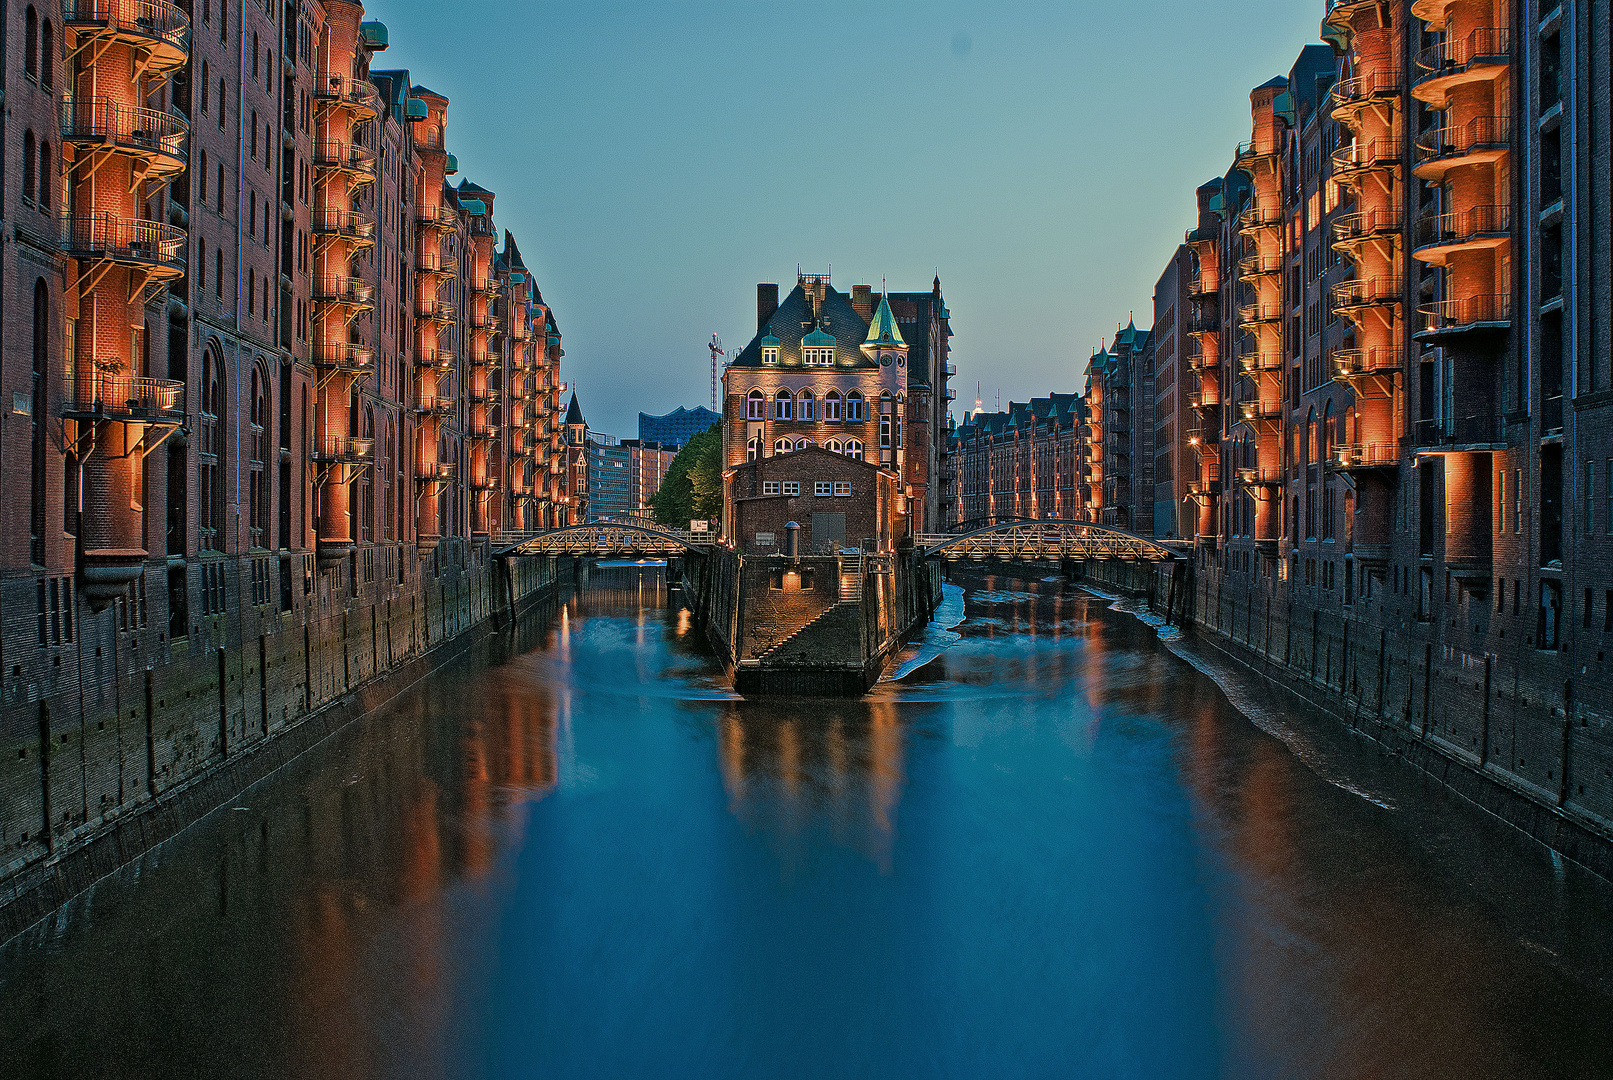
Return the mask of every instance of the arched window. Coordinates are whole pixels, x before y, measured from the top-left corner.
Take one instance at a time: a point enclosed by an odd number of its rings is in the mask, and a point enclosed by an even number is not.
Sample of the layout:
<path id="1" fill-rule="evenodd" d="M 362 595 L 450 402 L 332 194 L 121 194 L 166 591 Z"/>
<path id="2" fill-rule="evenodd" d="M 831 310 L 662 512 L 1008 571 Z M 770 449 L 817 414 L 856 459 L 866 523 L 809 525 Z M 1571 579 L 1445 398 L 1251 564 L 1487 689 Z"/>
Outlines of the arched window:
<path id="1" fill-rule="evenodd" d="M 887 450 L 893 446 L 893 428 L 894 412 L 892 396 L 888 390 L 881 394 L 879 401 L 880 410 L 879 423 L 879 444 L 881 448 Z"/>
<path id="2" fill-rule="evenodd" d="M 48 90 L 53 87 L 54 75 L 54 39 L 53 28 L 50 20 L 46 19 L 43 23 L 40 45 L 41 52 L 40 65 L 40 82 L 42 87 Z"/>
<path id="3" fill-rule="evenodd" d="M 811 441 L 803 438 L 795 440 L 794 449 L 797 450 L 803 450 L 812 445 Z"/>
<path id="4" fill-rule="evenodd" d="M 392 464 L 395 460 L 396 444 L 392 419 L 389 413 L 386 420 L 381 475 L 385 478 L 383 498 L 383 519 L 385 539 L 395 539 L 393 519 L 395 511 L 394 506 L 394 486 L 391 480 L 393 473 Z"/>
<path id="5" fill-rule="evenodd" d="M 39 150 L 39 168 L 38 203 L 41 211 L 49 211 L 51 204 L 52 166 L 50 143 L 41 139 Z"/>
<path id="6" fill-rule="evenodd" d="M 831 452 L 840 453 L 844 450 L 840 439 L 831 438 L 824 443 L 824 448 Z"/>
<path id="7" fill-rule="evenodd" d="M 760 390 L 752 390 L 747 397 L 747 406 L 746 417 L 750 420 L 761 420 L 765 418 L 765 397 Z"/>
<path id="8" fill-rule="evenodd" d="M 834 390 L 830 390 L 825 396 L 823 403 L 823 413 L 822 420 L 830 422 L 839 422 L 842 417 L 842 400 L 840 394 Z"/>
<path id="9" fill-rule="evenodd" d="M 25 130 L 23 145 L 23 184 L 22 195 L 25 203 L 32 203 L 37 182 L 37 176 L 35 150 L 35 136 L 31 130 Z"/>
<path id="10" fill-rule="evenodd" d="M 1318 430 L 1315 409 L 1311 408 L 1307 413 L 1305 431 L 1308 442 L 1306 460 L 1311 463 L 1318 461 Z"/>
<path id="11" fill-rule="evenodd" d="M 224 550 L 222 534 L 224 459 L 224 430 L 225 384 L 222 358 L 211 347 L 204 351 L 199 414 L 200 449 L 198 454 L 200 502 L 198 520 L 200 546 L 204 549 L 220 551 Z"/>
<path id="12" fill-rule="evenodd" d="M 47 407 L 47 380 L 49 320 L 48 286 L 41 278 L 36 283 L 34 294 L 32 338 L 32 397 L 30 413 L 31 445 L 31 556 L 33 564 L 45 564 L 46 470 L 46 426 L 44 419 Z M 33 17 L 33 9 L 29 8 L 29 18 Z"/>
<path id="13" fill-rule="evenodd" d="M 803 389 L 797 397 L 797 415 L 799 420 L 808 421 L 816 419 L 816 409 L 814 395 L 810 389 Z"/>
<path id="14" fill-rule="evenodd" d="M 755 461 L 759 455 L 759 439 L 752 438 L 747 443 L 747 461 Z"/>
<path id="15" fill-rule="evenodd" d="M 38 18 L 34 7 L 29 5 L 25 13 L 25 49 L 24 64 L 25 74 L 30 78 L 36 78 L 38 66 Z"/>
<path id="16" fill-rule="evenodd" d="M 788 389 L 781 388 L 775 395 L 776 410 L 775 415 L 778 420 L 788 420 L 793 418 L 793 396 Z"/>
<path id="17" fill-rule="evenodd" d="M 201 81 L 200 110 L 203 115 L 208 114 L 210 92 L 209 79 L 209 68 L 207 63 L 204 59 L 201 68 Z M 202 197 L 205 201 L 205 180 L 202 186 L 204 190 Z M 203 158 L 205 170 L 205 154 Z"/>
<path id="18" fill-rule="evenodd" d="M 268 508 L 269 496 L 265 471 L 268 451 L 269 394 L 267 373 L 261 365 L 254 365 L 251 380 L 250 412 L 249 525 L 250 547 L 266 548 L 268 540 Z"/>
<path id="19" fill-rule="evenodd" d="M 857 391 L 853 390 L 847 394 L 845 401 L 845 419 L 849 422 L 859 422 L 865 420 L 864 401 L 862 395 Z"/>
<path id="20" fill-rule="evenodd" d="M 775 441 L 774 450 L 776 454 L 791 453 L 794 448 L 793 441 L 788 436 Z"/>
<path id="21" fill-rule="evenodd" d="M 1319 461 L 1325 462 L 1331 458 L 1333 445 L 1335 441 L 1335 420 L 1331 399 L 1325 405 L 1320 434 Z"/>
<path id="22" fill-rule="evenodd" d="M 844 452 L 847 456 L 863 461 L 864 455 L 864 450 L 863 443 L 859 440 L 851 439 L 846 441 Z"/>

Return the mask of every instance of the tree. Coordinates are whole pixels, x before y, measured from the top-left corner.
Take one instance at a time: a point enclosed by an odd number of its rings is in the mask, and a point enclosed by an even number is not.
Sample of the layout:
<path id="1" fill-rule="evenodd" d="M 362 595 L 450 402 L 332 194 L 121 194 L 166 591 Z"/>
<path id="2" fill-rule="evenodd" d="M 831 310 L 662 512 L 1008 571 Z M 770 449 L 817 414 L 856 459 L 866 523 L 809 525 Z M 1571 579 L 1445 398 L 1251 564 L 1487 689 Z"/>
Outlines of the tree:
<path id="1" fill-rule="evenodd" d="M 687 528 L 690 520 L 718 518 L 721 514 L 723 493 L 721 423 L 691 438 L 674 458 L 660 487 L 650 501 L 657 523 L 670 527 Z"/>

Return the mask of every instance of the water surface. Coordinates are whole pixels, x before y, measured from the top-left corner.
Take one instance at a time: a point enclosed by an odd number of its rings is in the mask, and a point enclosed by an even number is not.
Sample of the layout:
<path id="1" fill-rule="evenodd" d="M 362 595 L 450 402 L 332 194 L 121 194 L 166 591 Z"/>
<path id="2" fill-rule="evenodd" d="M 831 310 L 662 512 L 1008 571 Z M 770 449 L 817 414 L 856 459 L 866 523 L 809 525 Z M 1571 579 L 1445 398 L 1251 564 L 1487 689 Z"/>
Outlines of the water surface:
<path id="1" fill-rule="evenodd" d="M 968 578 L 963 620 L 932 661 L 859 701 L 734 699 L 658 568 L 616 567 L 535 619 L 490 657 L 467 660 L 332 740 L 0 951 L 0 1073 L 8 1077 L 971 1077 L 1548 1077 L 1613 1075 L 1613 901 L 1603 885 L 1267 693 L 1234 684 L 1242 714 L 1208 677 L 1160 645 L 1150 627 L 1058 582 Z"/>

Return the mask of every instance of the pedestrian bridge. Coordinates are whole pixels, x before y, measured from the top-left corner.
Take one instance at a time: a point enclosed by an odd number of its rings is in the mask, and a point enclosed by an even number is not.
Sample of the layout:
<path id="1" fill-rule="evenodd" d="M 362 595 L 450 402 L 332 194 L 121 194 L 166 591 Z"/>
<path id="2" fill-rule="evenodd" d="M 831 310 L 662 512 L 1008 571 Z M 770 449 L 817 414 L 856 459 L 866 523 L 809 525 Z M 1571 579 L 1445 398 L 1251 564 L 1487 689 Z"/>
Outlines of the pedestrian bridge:
<path id="1" fill-rule="evenodd" d="M 1046 561 L 1070 559 L 1087 560 L 1157 561 L 1175 559 L 1178 553 L 1162 542 L 1110 526 L 1095 523 L 1060 520 L 1020 521 L 998 523 L 963 533 L 919 534 L 914 539 L 919 554 L 950 560 Z"/>
<path id="2" fill-rule="evenodd" d="M 494 535 L 492 545 L 494 553 L 500 556 L 517 556 L 560 555 L 638 558 L 678 556 L 690 551 L 704 551 L 712 543 L 707 535 L 644 526 L 609 523 L 594 523 L 538 532 L 510 532 Z"/>

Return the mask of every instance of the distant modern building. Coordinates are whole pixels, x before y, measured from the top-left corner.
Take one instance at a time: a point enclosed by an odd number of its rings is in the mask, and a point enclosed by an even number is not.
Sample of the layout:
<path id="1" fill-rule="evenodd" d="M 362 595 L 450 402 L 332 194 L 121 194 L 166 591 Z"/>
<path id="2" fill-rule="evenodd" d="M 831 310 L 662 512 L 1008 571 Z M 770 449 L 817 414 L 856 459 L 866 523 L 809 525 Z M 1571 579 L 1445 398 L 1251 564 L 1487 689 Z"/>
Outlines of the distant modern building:
<path id="1" fill-rule="evenodd" d="M 633 505 L 632 456 L 630 449 L 622 445 L 616 437 L 590 430 L 587 434 L 587 477 L 589 504 L 588 519 L 625 521 Z"/>
<path id="2" fill-rule="evenodd" d="M 651 499 L 659 489 L 677 453 L 677 448 L 637 439 L 623 441 L 620 445 L 630 453 L 630 509 L 634 518 L 650 518 Z"/>
<path id="3" fill-rule="evenodd" d="M 640 412 L 638 418 L 638 442 L 658 445 L 676 450 L 682 447 L 695 435 L 705 431 L 722 420 L 718 413 L 704 407 L 698 406 L 692 409 L 680 408 L 659 417 Z"/>

